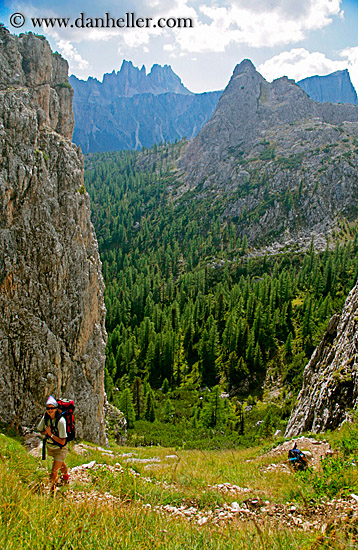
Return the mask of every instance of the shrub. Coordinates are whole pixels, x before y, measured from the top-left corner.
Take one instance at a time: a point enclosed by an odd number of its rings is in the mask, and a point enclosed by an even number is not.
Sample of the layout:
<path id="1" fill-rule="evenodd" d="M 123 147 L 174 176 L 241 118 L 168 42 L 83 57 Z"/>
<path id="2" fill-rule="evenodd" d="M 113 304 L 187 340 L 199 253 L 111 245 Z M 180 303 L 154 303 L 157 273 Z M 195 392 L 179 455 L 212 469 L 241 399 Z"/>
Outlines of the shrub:
<path id="1" fill-rule="evenodd" d="M 331 498 L 339 496 L 347 496 L 352 492 L 352 488 L 356 492 L 358 488 L 358 482 L 356 469 L 352 462 L 347 461 L 341 456 L 327 456 L 321 463 L 321 471 L 316 471 L 308 470 L 299 474 L 311 485 L 314 492 L 314 497 L 318 499 L 325 497 Z"/>
<path id="2" fill-rule="evenodd" d="M 65 82 L 58 84 L 57 87 L 62 88 L 67 88 L 72 89 L 72 87 L 68 82 Z"/>

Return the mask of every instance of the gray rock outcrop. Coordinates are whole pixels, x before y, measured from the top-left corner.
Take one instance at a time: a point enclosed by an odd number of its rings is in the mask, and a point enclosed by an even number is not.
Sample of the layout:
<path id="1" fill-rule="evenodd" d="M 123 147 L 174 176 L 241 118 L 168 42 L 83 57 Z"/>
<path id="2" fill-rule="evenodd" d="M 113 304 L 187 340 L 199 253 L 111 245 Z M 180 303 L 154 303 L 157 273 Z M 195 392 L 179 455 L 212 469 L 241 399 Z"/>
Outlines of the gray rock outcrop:
<path id="1" fill-rule="evenodd" d="M 111 404 L 106 400 L 104 405 L 105 417 L 106 429 L 106 433 L 109 438 L 112 437 L 115 439 L 118 444 L 125 444 L 127 436 L 127 423 L 126 419 L 124 415 L 118 408 Z"/>
<path id="2" fill-rule="evenodd" d="M 285 435 L 289 437 L 300 434 L 305 431 L 316 433 L 336 428 L 349 416 L 349 409 L 355 408 L 358 404 L 358 285 L 357 283 L 346 300 L 341 316 L 337 315 L 333 316 L 322 340 L 314 352 L 304 371 L 303 380 L 303 386 L 289 420 Z"/>
<path id="3" fill-rule="evenodd" d="M 74 103 L 75 123 L 73 139 L 85 153 L 150 147 L 156 143 L 179 140 L 185 137 L 189 139 L 196 135 L 212 114 L 222 91 L 195 94 L 186 89 L 180 79 L 168 65 L 162 66 L 154 65 L 148 75 L 144 66 L 139 70 L 130 62 L 124 61 L 120 71 L 104 75 L 102 83 L 93 77 L 83 81 L 72 75 L 69 80 L 74 90 Z"/>
<path id="4" fill-rule="evenodd" d="M 352 84 L 348 70 L 340 70 L 325 76 L 312 76 L 299 81 L 297 83 L 314 101 L 322 103 L 326 102 L 337 103 L 350 103 L 356 105 L 358 104 L 357 94 Z"/>
<path id="5" fill-rule="evenodd" d="M 50 394 L 76 400 L 77 435 L 99 443 L 105 443 L 104 403 L 105 321 L 104 289 L 97 243 L 90 217 L 89 198 L 83 186 L 83 158 L 81 152 L 70 140 L 73 131 L 72 90 L 68 83 L 68 64 L 57 54 L 53 54 L 46 40 L 29 33 L 15 38 L 2 26 L 0 32 L 0 331 L 0 421 L 30 427 L 34 427 L 42 414 L 45 398 Z"/>
<path id="6" fill-rule="evenodd" d="M 85 81 L 79 79 L 73 75 L 70 76 L 69 81 L 78 94 L 79 98 L 93 100 L 100 96 L 105 99 L 112 100 L 116 97 L 132 97 L 139 94 L 150 94 L 157 95 L 169 92 L 177 94 L 188 95 L 194 95 L 182 83 L 179 77 L 177 76 L 169 65 L 161 66 L 155 63 L 150 71 L 147 75 L 145 65 L 140 69 L 134 66 L 132 62 L 124 60 L 121 67 L 120 71 L 104 74 L 102 83 L 95 78 L 90 77 Z"/>

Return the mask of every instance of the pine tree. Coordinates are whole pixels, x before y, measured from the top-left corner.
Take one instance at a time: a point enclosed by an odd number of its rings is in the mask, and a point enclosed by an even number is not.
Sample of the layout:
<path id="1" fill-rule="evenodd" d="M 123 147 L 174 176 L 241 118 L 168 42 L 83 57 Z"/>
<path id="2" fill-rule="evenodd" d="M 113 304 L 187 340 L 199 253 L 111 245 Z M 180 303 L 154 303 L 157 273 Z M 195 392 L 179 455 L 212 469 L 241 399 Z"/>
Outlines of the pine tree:
<path id="1" fill-rule="evenodd" d="M 216 360 L 218 356 L 218 337 L 216 325 L 214 318 L 210 316 L 206 324 L 206 327 L 202 333 L 201 339 L 199 343 L 199 353 L 200 361 L 203 383 L 208 385 L 210 387 L 214 386 L 217 380 Z"/>
<path id="2" fill-rule="evenodd" d="M 163 407 L 162 405 L 162 413 L 164 422 L 173 422 L 175 411 L 173 404 L 169 397 L 165 400 Z"/>
<path id="3" fill-rule="evenodd" d="M 227 364 L 227 368 L 228 372 L 227 377 L 230 389 L 234 388 L 238 388 L 242 383 L 248 379 L 249 374 L 249 370 L 242 356 L 238 360 L 236 352 L 232 352 L 229 356 Z"/>
<path id="4" fill-rule="evenodd" d="M 151 388 L 147 393 L 146 397 L 145 410 L 145 419 L 149 421 L 150 422 L 154 422 L 155 418 L 155 417 L 154 397 Z"/>
<path id="5" fill-rule="evenodd" d="M 169 389 L 169 382 L 167 378 L 165 378 L 162 385 L 162 390 L 163 394 L 164 394 L 168 393 Z"/>
<path id="6" fill-rule="evenodd" d="M 126 418 L 128 427 L 131 428 L 133 427 L 135 418 L 135 412 L 133 404 L 133 397 L 131 392 L 129 388 L 125 388 L 120 394 L 118 401 L 118 405 L 120 410 L 122 411 Z"/>
<path id="7" fill-rule="evenodd" d="M 136 376 L 133 381 L 132 386 L 132 390 L 133 402 L 135 413 L 136 420 L 140 420 L 142 418 L 144 410 L 144 397 L 143 386 L 142 381 L 140 377 Z"/>
<path id="8" fill-rule="evenodd" d="M 243 435 L 245 430 L 244 429 L 245 424 L 244 419 L 244 408 L 242 404 L 236 399 L 233 403 L 234 423 L 233 427 L 232 428 L 240 434 L 238 435 Z"/>
<path id="9" fill-rule="evenodd" d="M 290 361 L 293 355 L 293 346 L 292 348 L 293 337 L 292 332 L 290 332 L 287 337 L 285 344 L 285 356 L 286 360 Z"/>
<path id="10" fill-rule="evenodd" d="M 203 408 L 200 419 L 202 424 L 206 427 L 210 427 L 213 428 L 220 425 L 224 424 L 226 419 L 224 402 L 220 395 L 220 390 L 219 386 L 215 386 L 212 391 L 209 395 L 207 402 L 203 406 Z"/>

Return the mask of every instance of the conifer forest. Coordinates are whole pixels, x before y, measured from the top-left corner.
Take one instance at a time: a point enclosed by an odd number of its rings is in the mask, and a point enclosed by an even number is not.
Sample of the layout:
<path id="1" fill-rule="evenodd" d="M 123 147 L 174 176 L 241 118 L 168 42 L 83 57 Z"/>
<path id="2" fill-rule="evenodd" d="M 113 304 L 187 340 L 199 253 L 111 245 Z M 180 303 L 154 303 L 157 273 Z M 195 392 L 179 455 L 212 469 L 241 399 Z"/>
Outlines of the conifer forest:
<path id="1" fill-rule="evenodd" d="M 255 253 L 248 242 L 244 230 L 245 221 L 224 218 L 225 195 L 213 201 L 192 190 L 177 198 L 174 191 L 179 186 L 176 162 L 185 142 L 155 146 L 150 150 L 93 154 L 86 157 L 85 186 L 91 197 L 92 218 L 98 239 L 105 283 L 106 325 L 108 336 L 105 381 L 107 395 L 125 414 L 130 428 L 135 427 L 143 442 L 174 443 L 159 436 L 153 426 L 164 426 L 167 437 L 180 426 L 195 437 L 209 429 L 239 439 L 245 437 L 250 405 L 260 402 L 271 391 L 276 397 L 263 410 L 261 430 L 269 430 L 284 422 L 301 387 L 303 370 L 322 335 L 332 314 L 339 312 L 358 275 L 358 232 L 353 226 L 342 220 L 341 232 L 321 250 L 316 250 L 313 243 L 305 250 L 287 250 L 279 254 Z"/>

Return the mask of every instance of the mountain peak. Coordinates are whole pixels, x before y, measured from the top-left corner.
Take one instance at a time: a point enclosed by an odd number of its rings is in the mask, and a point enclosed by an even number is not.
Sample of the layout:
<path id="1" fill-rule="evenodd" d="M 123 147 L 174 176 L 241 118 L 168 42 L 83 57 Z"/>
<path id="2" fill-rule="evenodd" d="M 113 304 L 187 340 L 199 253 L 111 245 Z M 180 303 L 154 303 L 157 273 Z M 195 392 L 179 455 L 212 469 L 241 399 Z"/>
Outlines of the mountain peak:
<path id="1" fill-rule="evenodd" d="M 335 215 L 341 207 L 347 213 L 351 203 L 356 204 L 354 197 L 357 158 L 342 166 L 340 159 L 342 149 L 347 147 L 347 160 L 351 155 L 351 145 L 358 127 L 358 108 L 353 105 L 316 104 L 293 80 L 283 77 L 268 83 L 257 71 L 249 60 L 245 60 L 237 66 L 229 83 L 223 93 L 211 118 L 182 154 L 179 165 L 182 171 L 183 190 L 197 190 L 197 196 L 211 202 L 230 196 L 227 208 L 221 210 L 220 216 L 234 219 L 241 224 L 240 239 L 245 234 L 249 242 L 255 246 L 265 246 L 265 238 L 273 235 L 280 247 L 300 236 L 301 243 L 308 243 L 311 237 L 311 231 L 322 240 L 336 223 Z M 276 200 L 288 193 L 297 196 L 304 185 L 310 189 L 304 202 L 298 198 L 295 204 L 288 205 L 282 199 L 280 208 Z M 342 177 L 347 177 L 351 177 L 344 199 L 340 191 Z M 278 213 L 280 209 L 280 223 Z"/>
<path id="2" fill-rule="evenodd" d="M 256 69 L 254 65 L 251 60 L 247 59 L 245 59 L 238 64 L 237 64 L 235 68 L 233 73 L 233 77 L 234 77 L 244 72 L 252 71 L 256 72 Z"/>
<path id="3" fill-rule="evenodd" d="M 141 70 L 130 61 L 124 59 L 119 70 L 104 74 L 102 82 L 98 84 L 106 96 L 114 97 L 131 97 L 138 94 L 144 94 L 148 93 L 157 95 L 168 92 L 185 95 L 193 95 L 182 83 L 178 75 L 176 75 L 170 65 L 163 65 L 153 64 L 151 71 L 147 74 L 145 65 L 142 65 Z M 76 84 L 80 83 L 76 81 Z"/>
<path id="4" fill-rule="evenodd" d="M 300 80 L 297 84 L 314 100 L 320 103 L 350 103 L 356 105 L 358 105 L 357 93 L 352 84 L 348 69 L 336 71 L 328 75 L 320 76 L 317 75 Z"/>
<path id="5" fill-rule="evenodd" d="M 123 72 L 130 71 L 139 72 L 139 68 L 134 66 L 132 61 L 123 59 L 121 67 L 119 72 Z"/>
<path id="6" fill-rule="evenodd" d="M 166 64 L 162 66 L 158 64 L 154 64 L 151 69 L 151 71 L 148 75 L 148 79 L 154 87 L 167 88 L 167 92 L 168 91 L 181 94 L 192 94 L 188 89 L 184 87 L 180 78 L 173 70 L 171 66 Z"/>

